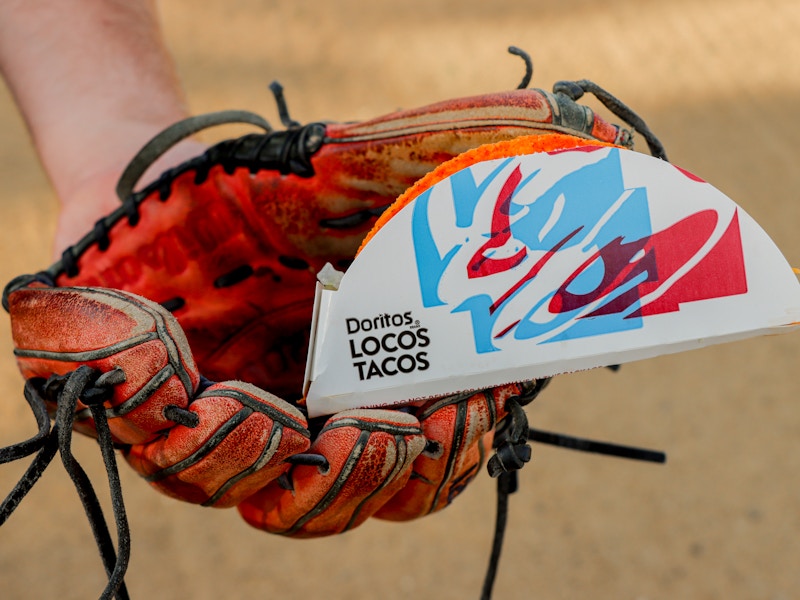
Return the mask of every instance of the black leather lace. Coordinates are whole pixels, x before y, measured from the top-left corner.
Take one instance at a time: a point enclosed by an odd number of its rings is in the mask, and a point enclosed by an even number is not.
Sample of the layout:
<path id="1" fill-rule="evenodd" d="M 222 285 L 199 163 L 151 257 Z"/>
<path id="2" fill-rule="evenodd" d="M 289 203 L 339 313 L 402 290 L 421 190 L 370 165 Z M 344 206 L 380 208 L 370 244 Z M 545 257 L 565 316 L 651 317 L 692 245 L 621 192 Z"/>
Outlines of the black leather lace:
<path id="1" fill-rule="evenodd" d="M 609 111 L 628 125 L 644 138 L 652 155 L 663 160 L 668 160 L 663 145 L 650 129 L 644 120 L 629 107 L 612 94 L 590 80 L 583 79 L 576 81 L 560 81 L 555 83 L 553 87 L 553 93 L 567 97 L 574 102 L 578 100 L 586 93 L 594 95 Z M 517 89 L 524 89 L 528 87 L 532 78 L 533 70 L 533 63 L 528 53 L 518 47 L 510 46 L 507 51 L 514 55 L 519 56 L 525 61 L 526 71 L 522 80 Z"/>
<path id="2" fill-rule="evenodd" d="M 56 454 L 60 454 L 63 465 L 72 480 L 82 503 L 93 533 L 109 581 L 100 596 L 102 600 L 110 599 L 125 600 L 129 598 L 124 579 L 130 555 L 130 536 L 117 467 L 114 447 L 103 403 L 109 396 L 113 387 L 124 379 L 124 374 L 117 370 L 102 374 L 86 366 L 82 366 L 65 376 L 54 375 L 47 380 L 34 378 L 26 382 L 24 392 L 39 427 L 38 433 L 26 441 L 0 449 L 0 464 L 22 459 L 35 454 L 33 461 L 16 485 L 0 505 L 0 526 L 6 521 L 33 486 L 37 482 Z M 95 422 L 98 442 L 107 473 L 118 545 L 115 549 L 99 500 L 87 475 L 72 453 L 72 428 L 78 399 L 88 406 Z M 52 427 L 45 399 L 57 403 L 55 421 Z"/>
<path id="3" fill-rule="evenodd" d="M 497 478 L 497 502 L 494 534 L 489 561 L 481 593 L 481 600 L 490 600 L 500 559 L 509 510 L 509 496 L 517 491 L 519 486 L 518 471 L 531 459 L 532 453 L 528 442 L 532 441 L 580 451 L 649 462 L 664 463 L 667 457 L 663 452 L 597 441 L 529 428 L 526 414 L 522 407 L 531 402 L 548 383 L 549 378 L 525 384 L 523 395 L 508 400 L 506 404 L 509 414 L 498 426 L 494 441 L 495 453 L 486 464 L 490 477 Z"/>
<path id="4" fill-rule="evenodd" d="M 324 124 L 316 122 L 301 126 L 290 118 L 280 84 L 273 82 L 271 88 L 276 100 L 281 121 L 288 129 L 276 132 L 265 119 L 251 112 L 235 110 L 222 111 L 190 117 L 167 128 L 146 144 L 132 160 L 120 178 L 116 190 L 122 206 L 96 222 L 93 228 L 78 242 L 64 250 L 60 259 L 46 271 L 53 279 L 64 273 L 71 278 L 79 274 L 78 260 L 88 248 L 96 245 L 102 252 L 110 246 L 109 232 L 116 223 L 125 218 L 132 227 L 140 221 L 139 206 L 145 198 L 156 192 L 163 202 L 170 197 L 174 180 L 188 172 L 193 172 L 195 184 L 200 185 L 207 179 L 212 167 L 221 166 L 229 175 L 239 168 L 245 168 L 254 173 L 264 169 L 308 178 L 315 174 L 311 159 L 324 143 L 326 128 Z M 224 124 L 249 124 L 263 129 L 265 133 L 255 133 L 220 142 L 202 154 L 162 173 L 156 180 L 140 190 L 135 190 L 137 183 L 153 162 L 182 140 L 205 129 Z"/>

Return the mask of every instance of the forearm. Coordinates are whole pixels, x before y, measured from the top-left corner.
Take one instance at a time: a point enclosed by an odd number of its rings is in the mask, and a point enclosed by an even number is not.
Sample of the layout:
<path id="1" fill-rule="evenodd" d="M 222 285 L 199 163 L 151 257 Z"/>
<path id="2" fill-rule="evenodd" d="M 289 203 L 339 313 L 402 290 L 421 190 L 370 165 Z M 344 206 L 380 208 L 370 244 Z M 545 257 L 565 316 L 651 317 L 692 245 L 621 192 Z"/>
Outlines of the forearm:
<path id="1" fill-rule="evenodd" d="M 162 40 L 154 0 L 0 0 L 0 67 L 24 117 L 45 169 L 64 208 L 74 212 L 97 213 L 113 206 L 113 183 L 127 162 L 154 133 L 186 116 L 187 109 L 171 58 Z M 72 203 L 86 203 L 81 209 L 72 207 Z"/>

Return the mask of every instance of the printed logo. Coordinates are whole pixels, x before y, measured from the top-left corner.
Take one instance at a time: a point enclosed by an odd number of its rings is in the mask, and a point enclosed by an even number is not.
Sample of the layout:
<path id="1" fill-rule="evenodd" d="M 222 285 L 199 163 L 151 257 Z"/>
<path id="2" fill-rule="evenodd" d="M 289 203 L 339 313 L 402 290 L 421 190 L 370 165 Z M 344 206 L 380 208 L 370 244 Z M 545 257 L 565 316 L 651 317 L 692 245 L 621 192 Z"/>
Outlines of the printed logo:
<path id="1" fill-rule="evenodd" d="M 447 184 L 432 187 L 416 199 L 412 217 L 412 234 L 423 306 L 449 306 L 452 312 L 469 314 L 477 353 L 496 351 L 516 340 L 532 340 L 540 344 L 600 335 L 641 328 L 649 316 L 681 310 L 680 304 L 746 293 L 747 287 L 737 210 L 724 214 L 716 209 L 699 207 L 697 212 L 664 222 L 654 231 L 646 187 L 625 187 L 619 149 L 589 147 L 581 149 L 593 157 L 579 167 L 560 166 L 561 171 L 533 169 L 518 156 L 487 165 L 479 165 L 454 173 Z M 686 178 L 697 179 L 679 170 Z"/>
<path id="2" fill-rule="evenodd" d="M 384 313 L 371 318 L 346 318 L 345 323 L 351 360 L 361 381 L 375 378 L 390 377 L 395 375 L 427 370 L 430 365 L 426 348 L 430 343 L 427 329 L 420 326 L 419 322 L 413 319 L 411 311 L 402 313 L 390 314 Z"/>

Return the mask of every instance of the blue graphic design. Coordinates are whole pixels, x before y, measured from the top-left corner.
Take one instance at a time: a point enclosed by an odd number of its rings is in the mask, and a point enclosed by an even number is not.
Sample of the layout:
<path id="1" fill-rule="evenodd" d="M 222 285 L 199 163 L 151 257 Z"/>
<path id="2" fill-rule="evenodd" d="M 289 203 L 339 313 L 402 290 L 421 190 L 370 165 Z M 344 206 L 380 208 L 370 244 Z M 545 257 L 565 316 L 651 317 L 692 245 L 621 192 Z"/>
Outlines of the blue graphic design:
<path id="1" fill-rule="evenodd" d="M 631 317 L 639 305 L 637 286 L 655 277 L 653 262 L 641 258 L 652 232 L 645 188 L 625 190 L 618 149 L 603 150 L 605 157 L 566 174 L 543 192 L 533 191 L 541 175 L 538 170 L 525 174 L 518 171 L 525 162 L 515 157 L 501 162 L 480 184 L 475 182 L 472 168 L 459 171 L 448 179 L 453 199 L 441 193 L 431 202 L 431 189 L 417 197 L 412 215 L 412 232 L 423 306 L 452 305 L 452 312 L 470 312 L 476 349 L 480 353 L 498 350 L 495 341 L 510 336 L 518 340 L 535 339 L 540 343 L 591 336 L 642 327 L 641 317 Z M 458 239 L 488 240 L 470 264 L 475 266 L 473 272 L 463 272 L 464 279 L 486 277 L 511 272 L 520 274 L 515 285 L 494 297 L 484 293 L 455 298 L 452 290 L 440 289 L 442 278 L 460 252 L 475 252 L 464 243 L 444 247 L 431 230 L 429 216 L 437 209 L 436 202 L 452 201 L 453 228 L 465 231 Z M 543 293 L 541 286 L 531 287 L 543 265 L 568 249 L 578 261 Z M 499 257 L 495 250 L 510 241 L 521 249 L 512 259 Z M 477 206 L 494 205 L 491 222 L 475 222 Z M 503 312 L 513 299 L 520 314 L 514 319 Z M 493 183 L 503 183 L 501 195 L 485 193 Z M 503 331 L 495 330 L 502 315 L 507 326 Z M 522 300 L 527 303 L 527 311 L 519 309 Z"/>

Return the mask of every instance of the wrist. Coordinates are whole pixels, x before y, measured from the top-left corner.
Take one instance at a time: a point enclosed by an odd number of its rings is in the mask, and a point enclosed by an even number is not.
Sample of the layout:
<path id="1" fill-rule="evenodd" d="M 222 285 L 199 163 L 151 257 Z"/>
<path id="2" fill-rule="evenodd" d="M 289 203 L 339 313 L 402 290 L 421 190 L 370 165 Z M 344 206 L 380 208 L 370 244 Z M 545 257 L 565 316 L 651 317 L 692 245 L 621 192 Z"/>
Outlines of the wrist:
<path id="1" fill-rule="evenodd" d="M 59 188 L 54 184 L 60 204 L 60 208 L 53 249 L 54 258 L 58 258 L 65 248 L 75 243 L 89 231 L 97 220 L 107 215 L 120 206 L 121 200 L 115 193 L 117 183 L 126 166 L 144 144 L 163 128 L 140 125 L 135 127 L 128 124 L 119 126 L 119 131 L 125 130 L 127 134 L 124 138 L 114 137 L 115 143 L 105 145 L 105 154 L 97 153 L 104 158 L 92 164 L 87 163 L 79 176 L 61 179 Z M 157 178 L 162 172 L 202 153 L 208 146 L 191 139 L 187 139 L 177 144 L 166 154 L 154 162 L 142 177 L 135 188 L 140 189 Z"/>

